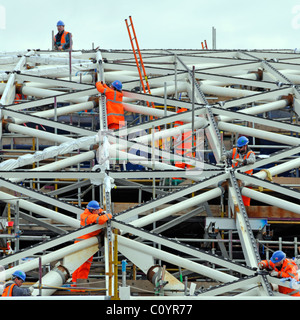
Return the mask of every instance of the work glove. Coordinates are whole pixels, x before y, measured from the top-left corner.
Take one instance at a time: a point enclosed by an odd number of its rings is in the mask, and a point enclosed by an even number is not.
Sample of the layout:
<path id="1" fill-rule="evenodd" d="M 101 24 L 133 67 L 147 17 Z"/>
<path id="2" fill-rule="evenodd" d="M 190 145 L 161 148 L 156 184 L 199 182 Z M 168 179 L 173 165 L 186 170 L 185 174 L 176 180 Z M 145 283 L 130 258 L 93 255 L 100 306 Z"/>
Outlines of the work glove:
<path id="1" fill-rule="evenodd" d="M 258 265 L 259 270 L 261 270 L 265 269 L 265 264 L 261 262 L 259 262 Z"/>
<path id="2" fill-rule="evenodd" d="M 274 270 L 270 272 L 270 275 L 274 277 L 278 277 L 278 274 L 280 274 L 276 271 Z"/>

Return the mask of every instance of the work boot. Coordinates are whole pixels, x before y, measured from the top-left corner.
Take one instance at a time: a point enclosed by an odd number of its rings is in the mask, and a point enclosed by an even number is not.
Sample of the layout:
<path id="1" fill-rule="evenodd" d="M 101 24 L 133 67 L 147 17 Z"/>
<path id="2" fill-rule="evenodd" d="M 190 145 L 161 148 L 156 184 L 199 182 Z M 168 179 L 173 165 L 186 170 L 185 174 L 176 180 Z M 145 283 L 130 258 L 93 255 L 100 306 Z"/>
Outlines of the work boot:
<path id="1" fill-rule="evenodd" d="M 74 289 L 70 290 L 73 292 L 84 292 L 86 291 L 82 288 L 86 287 L 87 279 L 77 279 L 75 284 L 72 285 L 72 286 Z M 75 289 L 77 287 L 81 288 L 79 289 Z"/>

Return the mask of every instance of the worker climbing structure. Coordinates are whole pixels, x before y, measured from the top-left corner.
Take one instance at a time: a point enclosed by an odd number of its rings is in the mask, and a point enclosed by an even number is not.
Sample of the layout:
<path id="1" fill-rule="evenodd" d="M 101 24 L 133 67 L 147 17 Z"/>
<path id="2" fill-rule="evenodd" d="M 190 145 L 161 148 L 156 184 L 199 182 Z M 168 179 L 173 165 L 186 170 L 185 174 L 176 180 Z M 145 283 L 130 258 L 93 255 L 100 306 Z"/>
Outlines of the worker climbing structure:
<path id="1" fill-rule="evenodd" d="M 0 263 L 5 270 L 0 273 L 3 279 L 9 279 L 15 270 L 22 270 L 32 279 L 34 290 L 30 299 L 37 299 L 41 296 L 65 296 L 75 299 L 89 289 L 70 291 L 72 273 L 93 254 L 96 268 L 91 272 L 89 299 L 162 299 L 175 296 L 179 299 L 203 299 L 226 296 L 240 298 L 284 296 L 275 290 L 278 285 L 290 285 L 257 269 L 257 263 L 279 248 L 285 250 L 290 258 L 298 255 L 297 229 L 300 210 L 299 198 L 300 130 L 298 123 L 300 112 L 300 55 L 290 50 L 140 50 L 150 91 L 144 93 L 133 50 L 96 50 L 65 52 L 34 50 L 0 54 L 1 130 L 0 194 L 1 252 Z M 122 82 L 126 127 L 113 131 L 107 129 L 105 99 L 96 89 L 95 83 L 100 80 L 108 84 L 118 80 Z M 234 168 L 224 159 L 225 153 L 234 147 L 239 136 L 247 136 L 256 157 L 255 164 Z M 113 219 L 105 225 L 91 225 L 81 229 L 79 217 L 90 200 L 98 200 L 105 211 L 112 213 Z M 74 244 L 76 237 L 104 228 L 102 239 L 95 237 Z M 185 145 L 180 139 L 186 132 L 193 136 L 192 143 L 181 153 L 176 152 L 176 144 Z M 148 284 L 136 291 L 129 280 Z M 245 207 L 241 196 L 251 197 L 251 207 Z M 94 279 L 103 280 L 103 286 L 96 291 Z M 187 164 L 181 168 L 176 162 Z M 252 168 L 253 175 L 246 174 Z"/>

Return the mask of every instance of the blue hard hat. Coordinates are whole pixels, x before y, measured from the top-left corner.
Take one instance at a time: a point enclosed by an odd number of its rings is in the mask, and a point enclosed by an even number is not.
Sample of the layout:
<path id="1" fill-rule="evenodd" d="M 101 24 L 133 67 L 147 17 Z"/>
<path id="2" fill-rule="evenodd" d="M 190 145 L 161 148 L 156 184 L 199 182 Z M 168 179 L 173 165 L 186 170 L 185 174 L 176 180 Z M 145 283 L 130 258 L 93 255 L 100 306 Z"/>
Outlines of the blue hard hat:
<path id="1" fill-rule="evenodd" d="M 243 146 L 248 144 L 249 142 L 248 138 L 244 136 L 241 136 L 237 141 L 237 147 L 243 147 Z"/>
<path id="2" fill-rule="evenodd" d="M 286 254 L 283 251 L 279 250 L 277 251 L 275 251 L 272 256 L 271 259 L 272 262 L 275 263 L 280 262 L 286 258 Z"/>
<path id="3" fill-rule="evenodd" d="M 113 87 L 120 91 L 122 90 L 122 84 L 119 80 L 115 80 L 112 84 Z"/>
<path id="4" fill-rule="evenodd" d="M 57 23 L 57 26 L 65 26 L 64 22 L 61 20 L 60 19 Z"/>
<path id="5" fill-rule="evenodd" d="M 91 210 L 95 210 L 100 209 L 100 206 L 98 202 L 94 200 L 93 200 L 89 202 L 87 206 L 87 209 Z"/>
<path id="6" fill-rule="evenodd" d="M 13 276 L 19 278 L 24 282 L 26 278 L 26 274 L 22 271 L 20 270 L 15 271 L 12 275 Z"/>

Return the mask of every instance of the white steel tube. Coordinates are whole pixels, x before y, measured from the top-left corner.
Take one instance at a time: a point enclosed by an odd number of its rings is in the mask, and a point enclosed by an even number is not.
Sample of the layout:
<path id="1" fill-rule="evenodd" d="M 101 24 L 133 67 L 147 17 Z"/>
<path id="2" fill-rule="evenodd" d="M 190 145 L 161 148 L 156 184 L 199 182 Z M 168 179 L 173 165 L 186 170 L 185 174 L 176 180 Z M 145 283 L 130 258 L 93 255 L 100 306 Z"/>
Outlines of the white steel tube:
<path id="1" fill-rule="evenodd" d="M 225 86 L 232 85 L 233 83 L 229 77 L 227 81 L 207 80 L 200 81 L 202 82 L 200 83 L 204 85 L 217 86 Z M 240 78 L 253 80 L 257 80 L 258 77 L 256 73 L 248 73 L 246 74 L 241 75 L 237 75 L 234 77 Z"/>
<path id="2" fill-rule="evenodd" d="M 171 136 L 172 137 L 176 135 L 180 134 L 180 132 L 184 132 L 186 130 L 191 130 L 192 128 L 192 123 L 186 123 L 188 124 L 181 125 L 177 127 L 163 130 L 161 131 L 157 131 L 153 134 L 144 135 L 134 139 L 132 139 L 138 143 L 148 143 L 148 142 L 166 138 Z M 197 129 L 202 128 L 207 125 L 207 121 L 203 118 L 197 118 L 197 119 L 194 123 L 194 128 Z"/>
<path id="3" fill-rule="evenodd" d="M 0 191 L 0 198 L 3 202 L 12 204 L 16 205 L 18 203 L 19 207 L 26 210 L 33 212 L 44 217 L 46 217 L 54 220 L 61 223 L 77 229 L 81 226 L 79 220 L 49 209 L 45 207 L 17 197 L 8 194 Z"/>
<path id="4" fill-rule="evenodd" d="M 196 263 L 192 261 L 156 248 L 138 242 L 124 237 L 118 234 L 118 244 L 120 247 L 123 246 L 139 251 L 143 252 L 163 261 L 165 261 L 177 266 L 181 266 L 181 267 L 186 269 L 206 276 L 213 279 L 223 282 L 231 282 L 237 279 L 236 277 L 230 275 L 205 266 L 201 264 Z"/>
<path id="5" fill-rule="evenodd" d="M 240 110 L 237 112 L 237 119 L 238 117 L 238 113 L 241 113 L 251 115 L 255 115 L 274 110 L 277 110 L 283 108 L 288 104 L 287 100 L 279 100 L 277 101 L 268 103 L 260 105 L 259 105 L 245 109 Z M 222 116 L 221 114 L 220 119 L 222 121 L 229 121 L 235 118 L 227 116 Z"/>
<path id="6" fill-rule="evenodd" d="M 151 92 L 152 95 L 160 96 L 164 96 L 165 92 L 166 89 L 166 95 L 175 94 L 176 90 L 178 91 L 176 92 L 186 92 L 187 90 L 187 83 L 185 82 L 180 82 L 177 84 L 177 88 L 175 85 L 170 86 L 164 87 L 152 89 Z M 137 99 L 135 99 L 124 97 L 123 100 L 125 102 L 133 101 Z"/>
<path id="7" fill-rule="evenodd" d="M 95 156 L 95 151 L 89 151 L 87 152 L 81 153 L 81 154 L 66 158 L 62 160 L 56 161 L 52 163 L 46 164 L 47 165 L 37 167 L 28 171 L 57 171 L 70 166 L 77 164 L 81 162 L 90 160 L 94 158 Z M 11 181 L 16 183 L 24 180 L 24 178 L 20 177 L 22 178 L 14 178 L 8 179 Z"/>
<path id="8" fill-rule="evenodd" d="M 245 196 L 255 199 L 264 203 L 266 203 L 272 206 L 275 206 L 295 213 L 300 214 L 300 205 L 272 196 L 262 192 L 259 192 L 245 187 L 243 188 L 242 189 L 242 194 Z"/>
<path id="9" fill-rule="evenodd" d="M 80 81 L 83 83 L 92 83 L 92 78 L 93 78 L 91 74 L 83 74 L 80 76 L 81 75 L 76 75 L 72 76 L 72 81 L 79 83 Z M 29 87 L 42 88 L 46 89 L 47 88 L 52 88 L 53 86 L 53 84 L 45 83 L 31 82 L 28 82 L 24 83 L 24 86 Z M 69 79 L 69 77 L 64 77 L 62 78 L 57 79 L 60 80 L 64 80 L 68 81 Z M 59 86 L 59 81 L 58 84 Z"/>
<path id="10" fill-rule="evenodd" d="M 63 272 L 56 268 L 54 269 L 49 272 L 43 277 L 41 282 L 42 286 L 41 293 L 42 296 L 50 296 L 56 291 L 58 287 L 60 287 L 64 284 L 66 280 L 66 276 Z M 34 289 L 32 293 L 32 296 L 38 296 L 40 292 L 39 287 L 39 281 L 33 285 Z M 49 288 L 54 287 L 51 289 Z"/>
<path id="11" fill-rule="evenodd" d="M 41 88 L 37 88 L 25 86 L 22 86 L 21 89 L 21 93 L 28 96 L 34 96 L 40 98 L 51 97 L 53 96 L 65 94 L 65 92 L 58 91 L 45 89 Z M 67 100 L 76 103 L 80 103 L 85 102 L 87 101 L 89 97 L 80 97 L 82 98 L 71 99 Z"/>
<path id="12" fill-rule="evenodd" d="M 41 139 L 44 139 L 49 141 L 56 142 L 60 144 L 68 141 L 72 141 L 73 139 L 62 135 L 58 135 L 53 133 L 47 132 L 43 130 L 37 130 L 32 128 L 11 123 L 7 123 L 7 130 L 11 132 L 14 132 L 22 134 L 33 137 L 37 137 Z"/>
<path id="13" fill-rule="evenodd" d="M 234 88 L 220 87 L 202 84 L 200 87 L 204 94 L 211 94 L 219 96 L 223 96 L 227 97 L 238 98 L 249 96 L 261 93 L 262 92 L 248 90 L 238 89 Z"/>
<path id="14" fill-rule="evenodd" d="M 90 101 L 86 102 L 62 107 L 56 109 L 56 115 L 59 116 L 65 115 L 70 113 L 83 111 L 92 109 L 94 106 L 94 102 Z M 48 109 L 50 110 L 41 111 L 32 113 L 32 115 L 45 118 L 50 118 L 54 117 L 55 113 L 55 109 Z M 15 124 L 20 124 L 24 123 L 24 120 L 15 118 L 13 118 Z"/>
<path id="15" fill-rule="evenodd" d="M 267 140 L 275 141 L 284 145 L 289 144 L 287 145 L 292 145 L 296 146 L 300 144 L 300 139 L 295 137 L 288 136 L 275 133 L 253 128 L 242 126 L 237 125 L 220 121 L 219 123 L 218 121 L 218 127 L 220 130 L 232 132 L 237 132 L 241 134 L 247 135 L 260 138 Z"/>
<path id="16" fill-rule="evenodd" d="M 87 248 L 92 246 L 93 245 L 98 244 L 98 240 L 97 237 L 91 237 L 93 238 L 86 239 L 70 245 L 61 249 L 56 250 L 50 253 L 46 254 L 42 256 L 42 265 L 45 265 L 54 261 L 59 260 L 70 254 Z M 39 267 L 39 258 L 38 258 L 31 260 L 22 264 L 22 271 L 27 272 L 31 270 L 35 269 Z M 0 275 L 2 277 L 4 273 L 4 279 L 7 279 L 11 277 L 11 276 L 15 271 L 20 269 L 20 265 L 10 268 L 6 269 L 6 270 L 1 272 Z"/>
<path id="17" fill-rule="evenodd" d="M 217 197 L 221 196 L 222 192 L 221 188 L 215 188 L 213 189 L 205 192 L 201 194 L 180 202 L 175 205 L 172 205 L 168 207 L 150 214 L 132 222 L 130 224 L 136 227 L 142 227 L 161 219 L 165 218 L 177 212 L 190 207 L 199 205 L 199 204 L 210 200 Z"/>

